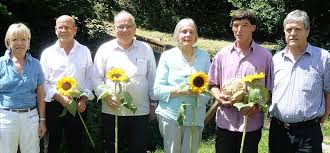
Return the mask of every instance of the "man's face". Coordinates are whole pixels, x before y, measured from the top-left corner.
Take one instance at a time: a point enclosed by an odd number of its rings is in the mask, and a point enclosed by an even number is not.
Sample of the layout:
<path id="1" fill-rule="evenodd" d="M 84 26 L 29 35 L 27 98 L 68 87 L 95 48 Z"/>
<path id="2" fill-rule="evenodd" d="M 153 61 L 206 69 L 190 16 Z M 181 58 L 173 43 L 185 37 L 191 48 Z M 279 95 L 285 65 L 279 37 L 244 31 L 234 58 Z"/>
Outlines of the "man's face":
<path id="1" fill-rule="evenodd" d="M 72 41 L 74 38 L 77 32 L 77 28 L 69 17 L 62 17 L 64 18 L 60 18 L 56 21 L 55 32 L 58 38 L 61 42 L 64 41 Z"/>
<path id="2" fill-rule="evenodd" d="M 122 17 L 118 17 L 115 21 L 115 31 L 117 38 L 121 41 L 129 43 L 130 42 L 133 40 L 136 30 L 136 27 L 132 21 L 132 19 L 128 16 L 120 16 Z"/>
<path id="3" fill-rule="evenodd" d="M 307 42 L 307 38 L 309 34 L 309 29 L 305 29 L 303 22 L 294 22 L 290 23 L 287 23 L 284 28 L 285 35 L 285 39 L 288 46 L 288 47 L 301 48 L 305 47 L 305 46 Z"/>
<path id="4" fill-rule="evenodd" d="M 252 37 L 252 33 L 255 31 L 256 27 L 256 25 L 252 25 L 249 20 L 245 19 L 241 19 L 243 20 L 234 20 L 232 24 L 232 29 L 234 36 L 237 42 L 238 41 L 242 41 L 242 42 L 246 41 L 250 41 Z"/>

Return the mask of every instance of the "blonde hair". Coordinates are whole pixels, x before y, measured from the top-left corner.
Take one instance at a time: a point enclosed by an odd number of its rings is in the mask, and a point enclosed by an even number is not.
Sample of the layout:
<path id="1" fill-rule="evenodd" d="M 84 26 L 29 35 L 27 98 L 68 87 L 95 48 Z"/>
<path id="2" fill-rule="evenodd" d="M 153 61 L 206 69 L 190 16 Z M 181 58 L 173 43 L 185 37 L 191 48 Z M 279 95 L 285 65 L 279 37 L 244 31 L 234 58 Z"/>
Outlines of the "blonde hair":
<path id="1" fill-rule="evenodd" d="M 196 25 L 194 21 L 190 18 L 187 18 L 180 20 L 177 24 L 174 31 L 173 36 L 173 41 L 177 42 L 178 44 L 178 39 L 181 29 L 185 26 L 189 26 L 193 27 L 193 28 L 195 32 L 195 43 L 197 42 L 198 38 L 197 26 Z"/>
<path id="2" fill-rule="evenodd" d="M 21 37 L 27 38 L 30 43 L 31 38 L 31 34 L 30 30 L 25 24 L 21 23 L 14 23 L 16 24 L 11 24 L 8 29 L 6 33 L 5 40 L 5 44 L 8 50 L 9 48 L 10 50 L 10 40 L 14 37 L 16 36 Z"/>

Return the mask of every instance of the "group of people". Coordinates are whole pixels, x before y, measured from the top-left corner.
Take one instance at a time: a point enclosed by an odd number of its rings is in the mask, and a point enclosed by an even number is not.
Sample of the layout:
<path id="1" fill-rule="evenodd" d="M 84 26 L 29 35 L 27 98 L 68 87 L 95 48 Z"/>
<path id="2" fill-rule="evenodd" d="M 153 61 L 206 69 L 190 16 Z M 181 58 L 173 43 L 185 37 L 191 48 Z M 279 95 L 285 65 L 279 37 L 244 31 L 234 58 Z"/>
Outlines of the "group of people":
<path id="1" fill-rule="evenodd" d="M 42 52 L 40 62 L 27 52 L 30 46 L 31 34 L 29 28 L 22 23 L 12 24 L 8 29 L 5 39 L 7 50 L 0 60 L 0 152 L 9 153 L 16 153 L 19 145 L 21 153 L 39 153 L 39 139 L 43 137 L 47 131 L 49 135 L 48 144 L 48 153 L 58 153 L 62 139 L 63 131 L 69 153 L 83 152 L 82 148 L 83 126 L 78 116 L 68 114 L 63 117 L 59 117 L 62 111 L 71 101 L 70 97 L 61 95 L 56 88 L 57 81 L 64 76 L 70 76 L 77 80 L 79 90 L 83 92 L 82 96 L 77 99 L 77 111 L 86 117 L 86 108 L 88 101 L 94 98 L 93 89 L 98 98 L 103 92 L 102 88 L 94 90 L 103 84 L 113 88 L 112 82 L 107 79 L 107 71 L 116 68 L 121 68 L 127 75 L 130 81 L 121 87 L 132 95 L 133 102 L 137 109 L 135 113 L 125 109 L 120 109 L 121 103 L 116 94 L 109 94 L 102 99 L 102 124 L 105 152 L 110 153 L 115 152 L 115 121 L 118 115 L 118 143 L 121 148 L 127 148 L 130 153 L 145 153 L 148 121 L 157 118 L 159 123 L 159 129 L 163 139 L 165 153 L 185 153 L 192 152 L 197 153 L 202 136 L 206 106 L 211 97 L 204 95 L 197 95 L 197 111 L 185 116 L 182 126 L 177 123 L 180 106 L 183 102 L 187 113 L 193 110 L 191 106 L 196 96 L 189 90 L 182 87 L 194 72 L 203 72 L 208 75 L 209 87 L 212 95 L 219 105 L 215 117 L 217 127 L 215 149 L 217 153 L 239 153 L 243 129 L 243 115 L 249 116 L 247 131 L 244 149 L 244 153 L 257 153 L 263 125 L 264 113 L 260 111 L 260 107 L 256 105 L 240 111 L 233 105 L 233 101 L 222 93 L 222 86 L 225 81 L 235 78 L 241 78 L 247 75 L 264 72 L 265 76 L 263 83 L 268 90 L 270 95 L 269 112 L 271 119 L 269 138 L 269 153 L 292 152 L 321 153 L 323 139 L 320 124 L 325 122 L 330 113 L 330 55 L 326 50 L 310 45 L 307 40 L 310 30 L 310 22 L 306 12 L 300 10 L 296 10 L 289 13 L 284 20 L 283 25 L 287 47 L 273 56 L 268 50 L 255 42 L 252 35 L 256 28 L 256 16 L 251 10 L 245 9 L 233 11 L 230 25 L 235 39 L 234 43 L 220 50 L 211 62 L 210 58 L 207 52 L 195 46 L 198 39 L 197 26 L 192 19 L 186 18 L 179 21 L 174 30 L 173 39 L 178 45 L 162 53 L 157 67 L 151 46 L 135 39 L 136 25 L 134 17 L 126 11 L 122 11 L 115 15 L 114 20 L 116 38 L 101 45 L 97 51 L 93 62 L 89 49 L 74 39 L 77 29 L 74 18 L 64 14 L 56 20 L 55 33 L 58 39 L 56 43 L 47 48 Z M 120 116 L 116 113 L 121 110 Z M 193 127 L 195 132 L 191 132 Z"/>

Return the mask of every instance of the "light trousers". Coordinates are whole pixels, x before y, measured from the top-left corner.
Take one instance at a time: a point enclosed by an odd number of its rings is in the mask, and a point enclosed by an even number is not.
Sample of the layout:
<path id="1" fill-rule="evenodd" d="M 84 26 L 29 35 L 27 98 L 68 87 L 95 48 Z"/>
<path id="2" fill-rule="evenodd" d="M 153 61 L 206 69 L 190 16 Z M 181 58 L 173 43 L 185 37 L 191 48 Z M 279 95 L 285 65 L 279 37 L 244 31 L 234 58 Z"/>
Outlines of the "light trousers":
<path id="1" fill-rule="evenodd" d="M 160 115 L 158 115 L 159 127 L 160 132 L 163 138 L 164 148 L 164 153 L 190 153 L 190 142 L 192 130 L 192 126 L 179 126 L 175 120 L 169 119 L 164 117 Z M 197 153 L 202 136 L 203 127 L 196 126 L 195 128 L 194 126 L 194 134 L 192 144 L 192 153 Z"/>
<path id="2" fill-rule="evenodd" d="M 39 117 L 37 109 L 32 110 L 27 112 L 18 113 L 0 109 L 0 153 L 17 153 L 18 147 L 19 145 L 21 153 L 40 153 L 39 142 L 38 130 L 39 124 Z"/>

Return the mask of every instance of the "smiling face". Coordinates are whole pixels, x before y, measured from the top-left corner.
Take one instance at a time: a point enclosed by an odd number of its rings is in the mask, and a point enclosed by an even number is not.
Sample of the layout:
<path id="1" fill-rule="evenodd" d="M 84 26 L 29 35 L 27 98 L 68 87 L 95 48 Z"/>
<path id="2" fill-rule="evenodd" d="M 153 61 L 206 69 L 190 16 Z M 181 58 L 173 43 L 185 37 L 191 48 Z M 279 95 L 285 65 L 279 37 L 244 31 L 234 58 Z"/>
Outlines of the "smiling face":
<path id="1" fill-rule="evenodd" d="M 124 14 L 122 14 L 116 18 L 114 22 L 115 24 L 115 30 L 114 28 L 117 37 L 120 42 L 129 43 L 131 43 L 134 37 L 136 30 L 136 26 L 132 20 L 133 20 L 130 15 Z"/>
<path id="2" fill-rule="evenodd" d="M 12 36 L 9 41 L 10 48 L 12 52 L 17 53 L 25 54 L 25 52 L 29 49 L 30 43 L 30 41 L 27 35 L 27 34 L 24 33 L 19 31 L 16 31 Z"/>
<path id="3" fill-rule="evenodd" d="M 64 42 L 73 41 L 75 36 L 77 32 L 77 28 L 71 16 L 64 15 L 64 16 L 59 17 L 56 21 L 55 32 L 60 42 Z"/>
<path id="4" fill-rule="evenodd" d="M 178 38 L 179 45 L 184 46 L 189 46 L 189 47 L 193 46 L 193 45 L 196 41 L 196 32 L 192 25 L 185 25 L 187 26 L 183 26 L 180 31 Z"/>
<path id="5" fill-rule="evenodd" d="M 306 29 L 303 22 L 293 22 L 285 24 L 284 29 L 285 35 L 285 39 L 287 44 L 289 48 L 303 48 L 306 46 L 307 42 L 307 38 L 309 34 L 309 29 Z"/>
<path id="6" fill-rule="evenodd" d="M 248 19 L 242 19 L 240 20 L 234 20 L 232 23 L 232 29 L 234 36 L 236 40 L 236 41 L 240 42 L 244 42 L 251 41 L 252 37 L 252 33 L 255 31 L 256 27 L 256 25 L 252 25 Z"/>

